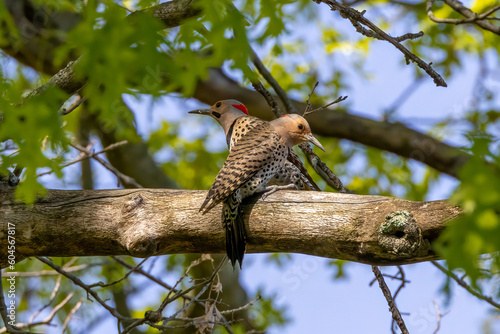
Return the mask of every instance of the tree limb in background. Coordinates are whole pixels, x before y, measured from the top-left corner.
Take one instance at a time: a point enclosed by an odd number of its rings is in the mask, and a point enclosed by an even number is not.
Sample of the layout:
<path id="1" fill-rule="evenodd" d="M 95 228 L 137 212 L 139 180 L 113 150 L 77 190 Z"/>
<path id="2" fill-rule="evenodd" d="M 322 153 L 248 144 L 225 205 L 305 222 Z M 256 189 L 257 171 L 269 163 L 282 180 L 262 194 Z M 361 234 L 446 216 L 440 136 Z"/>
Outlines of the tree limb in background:
<path id="1" fill-rule="evenodd" d="M 72 256 L 131 255 L 137 257 L 182 253 L 223 253 L 225 233 L 220 226 L 220 206 L 205 215 L 201 215 L 195 210 L 206 196 L 206 191 L 195 191 L 152 189 L 94 190 L 78 191 L 47 190 L 47 196 L 29 208 L 15 201 L 13 188 L 0 192 L 0 202 L 10 210 L 0 210 L 0 225 L 10 221 L 21 234 L 16 239 L 17 260 L 32 256 Z M 243 206 L 248 237 L 247 252 L 252 253 L 285 252 L 306 254 L 353 261 L 375 265 L 394 265 L 426 261 L 436 259 L 432 244 L 446 226 L 448 221 L 461 215 L 461 210 L 444 201 L 414 202 L 389 197 L 356 195 L 320 192 L 280 191 L 263 200 L 250 199 Z M 0 249 L 0 265 L 5 266 L 6 250 Z M 6 229 L 0 228 L 0 242 L 6 243 Z M 33 230 L 28 226 L 38 226 Z"/>
<path id="2" fill-rule="evenodd" d="M 490 22 L 487 20 L 500 20 L 500 18 L 490 16 L 500 9 L 500 5 L 495 6 L 484 12 L 485 13 L 478 14 L 472 11 L 468 8 L 463 5 L 460 1 L 454 0 L 443 0 L 446 4 L 452 8 L 461 15 L 465 17 L 465 19 L 444 19 L 438 18 L 433 14 L 432 7 L 435 0 L 428 0 L 426 4 L 426 9 L 428 17 L 433 21 L 437 23 L 456 24 L 454 25 L 460 24 L 471 23 L 476 25 L 483 29 L 493 32 L 495 34 L 500 35 L 500 26 Z"/>
<path id="3" fill-rule="evenodd" d="M 458 170 L 470 159 L 470 155 L 457 148 L 444 143 L 432 137 L 407 127 L 401 123 L 392 123 L 375 120 L 343 112 L 334 112 L 328 111 L 319 111 L 309 117 L 308 121 L 315 133 L 324 136 L 346 139 L 394 153 L 406 158 L 410 158 L 421 162 L 441 172 L 458 178 Z M 218 100 L 231 98 L 239 100 L 251 110 L 253 115 L 270 121 L 270 115 L 266 112 L 267 106 L 265 102 L 260 100 L 257 92 L 242 87 L 229 78 L 218 69 L 212 69 L 207 79 L 199 82 L 194 94 L 195 98 L 210 105 Z M 61 71 L 67 74 L 60 77 L 62 87 L 73 87 L 73 72 L 66 68 Z M 295 109 L 302 110 L 307 106 L 301 102 L 292 100 Z"/>
<path id="4" fill-rule="evenodd" d="M 458 178 L 458 170 L 470 159 L 470 155 L 457 148 L 444 143 L 432 137 L 407 127 L 401 123 L 392 123 L 379 121 L 343 112 L 333 112 L 329 111 L 319 111 L 309 117 L 308 121 L 315 133 L 324 136 L 346 139 L 393 153 L 422 162 L 439 171 Z M 252 112 L 255 116 L 269 120 L 271 116 L 266 112 L 267 104 L 259 98 L 259 94 L 254 91 L 242 87 L 229 78 L 218 69 L 213 69 L 206 80 L 200 82 L 195 90 L 194 97 L 203 102 L 211 105 L 217 100 L 233 98 L 243 102 Z M 67 75 L 60 78 L 64 87 L 71 87 L 73 78 L 72 71 L 65 70 Z M 301 102 L 291 100 L 297 110 L 302 110 L 307 106 Z"/>

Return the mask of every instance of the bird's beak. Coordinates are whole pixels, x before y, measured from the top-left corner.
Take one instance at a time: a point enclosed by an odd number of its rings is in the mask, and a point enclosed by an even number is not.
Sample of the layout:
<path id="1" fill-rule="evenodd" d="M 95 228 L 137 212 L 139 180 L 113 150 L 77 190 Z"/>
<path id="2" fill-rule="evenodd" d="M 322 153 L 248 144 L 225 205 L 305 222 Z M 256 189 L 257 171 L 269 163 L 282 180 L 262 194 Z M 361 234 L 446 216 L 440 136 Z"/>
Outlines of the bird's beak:
<path id="1" fill-rule="evenodd" d="M 312 134 L 309 134 L 304 136 L 307 141 L 313 144 L 319 148 L 323 151 L 325 151 L 325 150 L 321 144 Z"/>
<path id="2" fill-rule="evenodd" d="M 209 109 L 198 109 L 190 111 L 187 113 L 194 114 L 207 115 L 211 115 L 211 110 Z"/>

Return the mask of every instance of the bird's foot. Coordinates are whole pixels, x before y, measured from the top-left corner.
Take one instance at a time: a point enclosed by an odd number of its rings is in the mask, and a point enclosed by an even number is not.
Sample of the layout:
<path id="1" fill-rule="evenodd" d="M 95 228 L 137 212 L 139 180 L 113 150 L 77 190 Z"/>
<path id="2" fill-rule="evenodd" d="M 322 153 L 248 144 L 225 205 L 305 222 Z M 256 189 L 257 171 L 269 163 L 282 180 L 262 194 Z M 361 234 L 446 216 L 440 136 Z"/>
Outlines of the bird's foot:
<path id="1" fill-rule="evenodd" d="M 294 184 L 290 184 L 288 185 L 282 186 L 274 185 L 266 187 L 263 191 L 263 193 L 261 197 L 263 199 L 265 199 L 270 195 L 279 190 L 295 190 L 297 189 L 295 185 Z"/>

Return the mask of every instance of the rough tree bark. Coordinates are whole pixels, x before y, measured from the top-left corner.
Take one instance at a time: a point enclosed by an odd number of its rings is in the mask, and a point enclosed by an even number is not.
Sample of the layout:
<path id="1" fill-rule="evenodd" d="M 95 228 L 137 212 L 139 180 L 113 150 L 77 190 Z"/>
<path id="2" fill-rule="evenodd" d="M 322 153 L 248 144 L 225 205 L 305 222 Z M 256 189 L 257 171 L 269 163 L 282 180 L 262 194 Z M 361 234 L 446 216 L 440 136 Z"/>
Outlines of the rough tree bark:
<path id="1" fill-rule="evenodd" d="M 10 186 L 0 190 L 0 243 L 5 245 L 7 240 L 7 224 L 15 225 L 16 248 L 17 252 L 16 261 L 35 255 L 58 256 L 130 255 L 138 257 L 177 253 L 224 253 L 225 247 L 220 205 L 205 215 L 199 214 L 198 209 L 206 195 L 206 191 L 167 190 L 161 189 L 76 191 L 48 190 L 46 197 L 29 207 L 14 201 L 14 191 Z M 431 244 L 439 235 L 448 221 L 460 215 L 460 209 L 450 205 L 445 201 L 413 202 L 389 197 L 340 194 L 320 192 L 306 192 L 290 191 L 275 193 L 264 200 L 250 199 L 244 207 L 246 227 L 248 232 L 248 252 L 293 252 L 379 265 L 393 265 L 419 262 L 438 258 L 431 248 Z M 0 259 L 7 259 L 5 247 L 0 252 Z M 7 264 L 0 261 L 2 268 Z"/>

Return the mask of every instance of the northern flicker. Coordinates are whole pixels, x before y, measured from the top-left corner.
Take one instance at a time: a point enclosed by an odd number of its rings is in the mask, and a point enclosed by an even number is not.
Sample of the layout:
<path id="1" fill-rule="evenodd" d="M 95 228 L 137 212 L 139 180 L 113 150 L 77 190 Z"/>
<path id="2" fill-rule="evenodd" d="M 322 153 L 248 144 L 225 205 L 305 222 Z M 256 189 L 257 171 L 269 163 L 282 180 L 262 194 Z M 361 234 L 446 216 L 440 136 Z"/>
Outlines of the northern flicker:
<path id="1" fill-rule="evenodd" d="M 278 186 L 266 186 L 270 180 L 285 163 L 292 147 L 300 142 L 308 141 L 323 149 L 318 140 L 312 136 L 309 125 L 305 119 L 298 115 L 286 115 L 272 122 L 267 122 L 253 117 L 245 124 L 254 124 L 246 128 L 244 125 L 229 137 L 228 144 L 231 148 L 230 153 L 214 182 L 205 200 L 200 209 L 204 214 L 223 200 L 223 217 L 226 230 L 226 252 L 234 268 L 237 260 L 241 268 L 245 248 L 246 235 L 241 208 L 241 200 L 256 193 L 273 192 L 279 189 L 295 187 L 294 185 Z M 234 100 L 219 101 L 209 110 L 215 118 L 222 118 L 221 108 L 224 106 L 246 111 L 240 103 L 233 105 Z M 234 119 L 231 110 L 226 110 L 228 120 Z M 235 131 L 234 127 L 239 124 L 233 124 L 226 132 Z M 231 140 L 234 135 L 237 139 L 231 145 Z"/>
<path id="2" fill-rule="evenodd" d="M 199 109 L 188 112 L 194 114 L 208 115 L 215 119 L 221 126 L 225 132 L 227 145 L 230 151 L 239 138 L 251 129 L 258 125 L 263 121 L 255 117 L 249 116 L 247 109 L 242 103 L 236 100 L 224 100 L 216 102 L 210 109 Z M 294 184 L 298 190 L 320 190 L 294 151 L 290 150 L 287 162 L 279 169 L 274 177 L 269 181 L 269 185 L 277 185 L 282 186 L 290 184 Z M 271 124 L 276 121 L 274 119 Z"/>

